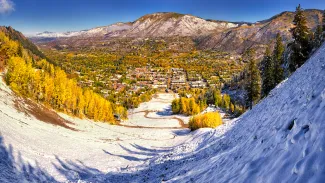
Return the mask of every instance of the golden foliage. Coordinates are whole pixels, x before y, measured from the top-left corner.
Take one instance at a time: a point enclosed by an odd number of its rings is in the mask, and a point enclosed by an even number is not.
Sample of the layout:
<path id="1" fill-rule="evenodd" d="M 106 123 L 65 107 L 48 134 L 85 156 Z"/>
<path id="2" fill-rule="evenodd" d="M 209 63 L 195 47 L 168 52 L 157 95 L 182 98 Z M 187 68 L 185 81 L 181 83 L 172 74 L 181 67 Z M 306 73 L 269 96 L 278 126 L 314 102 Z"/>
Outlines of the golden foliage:
<path id="1" fill-rule="evenodd" d="M 5 54 L 9 56 L 7 64 L 6 82 L 12 89 L 15 92 L 19 95 L 30 98 L 53 108 L 53 109 L 77 116 L 81 118 L 85 116 L 96 121 L 102 121 L 111 123 L 115 123 L 113 112 L 114 112 L 111 103 L 98 94 L 95 93 L 91 90 L 84 90 L 78 86 L 76 81 L 68 78 L 65 72 L 58 67 L 55 67 L 44 59 L 36 63 L 37 69 L 33 67 L 31 61 L 24 58 L 31 58 L 28 56 L 24 56 L 22 53 L 23 58 L 18 56 L 19 44 L 10 40 L 0 32 L 0 40 L 3 42 L 9 44 L 2 44 L 0 50 L 5 51 Z M 127 117 L 127 111 L 122 107 L 118 107 L 117 112 L 122 113 L 123 117 Z"/>
<path id="2" fill-rule="evenodd" d="M 193 115 L 197 114 L 201 111 L 200 106 L 196 103 L 194 98 L 188 98 L 182 97 L 179 99 L 174 99 L 172 102 L 172 111 L 174 114 L 178 114 Z"/>
<path id="3" fill-rule="evenodd" d="M 222 120 L 220 114 L 217 112 L 207 112 L 209 113 L 201 114 L 197 115 L 192 117 L 189 122 L 189 126 L 191 130 L 195 130 L 201 128 L 206 128 L 206 127 L 210 128 L 214 128 L 222 124 Z"/>

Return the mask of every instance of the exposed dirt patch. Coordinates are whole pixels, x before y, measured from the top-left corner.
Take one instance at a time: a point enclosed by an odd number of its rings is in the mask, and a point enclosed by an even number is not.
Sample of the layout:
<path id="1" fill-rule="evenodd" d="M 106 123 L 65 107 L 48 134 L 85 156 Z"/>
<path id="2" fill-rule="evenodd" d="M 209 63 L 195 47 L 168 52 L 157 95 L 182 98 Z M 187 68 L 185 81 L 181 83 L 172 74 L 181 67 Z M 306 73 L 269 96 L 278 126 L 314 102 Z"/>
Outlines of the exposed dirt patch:
<path id="1" fill-rule="evenodd" d="M 113 139 L 106 139 L 102 138 L 101 140 L 105 142 L 110 142 L 123 141 L 119 138 Z"/>
<path id="2" fill-rule="evenodd" d="M 152 97 L 156 99 L 160 97 L 159 96 L 157 93 L 152 96 Z"/>
<path id="3" fill-rule="evenodd" d="M 37 119 L 44 122 L 51 124 L 56 125 L 75 131 L 77 131 L 76 129 L 69 126 L 68 124 L 74 125 L 75 124 L 71 122 L 67 120 L 66 120 L 57 114 L 55 111 L 51 110 L 44 106 L 27 99 L 18 98 L 14 100 L 15 107 L 18 111 L 23 112 L 28 116 L 33 116 Z"/>
<path id="4" fill-rule="evenodd" d="M 157 112 L 155 111 L 146 110 L 144 111 L 139 111 L 132 114 L 141 113 L 145 113 L 144 116 L 145 118 L 150 119 L 174 119 L 178 121 L 180 126 L 182 127 L 155 127 L 139 126 L 133 126 L 129 125 L 119 124 L 117 124 L 124 127 L 135 128 L 140 128 L 157 129 L 177 129 L 188 128 L 188 125 L 184 123 L 185 122 L 181 119 L 176 117 L 159 118 L 153 117 L 148 117 L 148 114 L 151 112 Z"/>
<path id="5" fill-rule="evenodd" d="M 188 125 L 184 123 L 185 122 L 181 119 L 176 117 L 164 118 L 150 117 L 148 117 L 148 114 L 151 112 L 156 112 L 154 111 L 150 111 L 146 110 L 148 111 L 142 111 L 146 113 L 145 114 L 144 117 L 148 119 L 174 119 L 178 121 L 180 126 L 183 128 L 188 128 Z"/>
<path id="6" fill-rule="evenodd" d="M 128 128 L 134 128 L 149 129 L 184 129 L 181 127 L 155 127 L 141 126 L 137 125 L 135 126 L 122 124 L 120 123 L 116 125 L 122 126 Z"/>

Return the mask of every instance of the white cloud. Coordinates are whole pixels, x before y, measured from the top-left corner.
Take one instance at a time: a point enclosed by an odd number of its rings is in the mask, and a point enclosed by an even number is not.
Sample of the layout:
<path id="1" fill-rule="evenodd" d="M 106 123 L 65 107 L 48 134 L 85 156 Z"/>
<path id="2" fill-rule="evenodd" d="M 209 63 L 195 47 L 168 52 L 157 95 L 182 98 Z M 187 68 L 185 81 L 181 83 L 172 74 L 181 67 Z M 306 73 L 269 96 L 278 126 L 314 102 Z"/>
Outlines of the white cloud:
<path id="1" fill-rule="evenodd" d="M 10 0 L 0 0 L 0 14 L 8 14 L 14 11 L 15 10 L 14 5 L 14 3 Z"/>

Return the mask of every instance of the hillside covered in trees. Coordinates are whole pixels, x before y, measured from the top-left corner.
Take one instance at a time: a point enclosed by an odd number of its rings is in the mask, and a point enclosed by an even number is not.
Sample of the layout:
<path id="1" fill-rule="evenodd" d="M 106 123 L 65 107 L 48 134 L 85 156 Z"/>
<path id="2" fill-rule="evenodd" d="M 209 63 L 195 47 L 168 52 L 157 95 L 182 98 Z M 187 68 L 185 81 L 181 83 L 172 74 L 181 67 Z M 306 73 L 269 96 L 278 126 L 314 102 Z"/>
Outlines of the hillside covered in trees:
<path id="1" fill-rule="evenodd" d="M 2 54 L 2 70 L 6 69 L 5 79 L 7 83 L 17 95 L 33 99 L 35 101 L 50 107 L 56 110 L 82 118 L 85 117 L 99 121 L 103 121 L 115 124 L 114 114 L 118 114 L 123 118 L 127 118 L 127 112 L 123 107 L 114 105 L 99 95 L 90 90 L 84 90 L 77 85 L 76 81 L 68 78 L 65 72 L 58 67 L 56 67 L 45 60 L 34 57 L 33 51 L 24 48 L 23 44 L 17 41 L 10 39 L 10 33 L 0 32 L 0 51 Z"/>

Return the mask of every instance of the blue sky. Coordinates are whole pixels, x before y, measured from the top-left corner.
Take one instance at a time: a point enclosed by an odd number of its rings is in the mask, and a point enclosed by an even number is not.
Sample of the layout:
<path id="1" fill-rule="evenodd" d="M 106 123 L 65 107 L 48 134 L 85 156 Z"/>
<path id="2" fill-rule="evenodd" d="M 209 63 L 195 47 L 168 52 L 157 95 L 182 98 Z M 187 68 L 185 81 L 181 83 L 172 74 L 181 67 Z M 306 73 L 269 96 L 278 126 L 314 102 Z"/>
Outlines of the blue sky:
<path id="1" fill-rule="evenodd" d="M 9 25 L 26 34 L 35 34 L 36 32 L 51 31 L 58 32 L 79 30 L 88 29 L 94 27 L 106 25 L 118 22 L 122 22 L 133 21 L 146 14 L 157 12 L 175 12 L 187 14 L 192 14 L 207 19 L 235 21 L 246 21 L 253 22 L 269 18 L 274 15 L 284 11 L 294 11 L 296 6 L 300 3 L 304 9 L 308 9 L 312 8 L 319 9 L 325 9 L 325 0 L 232 0 L 0 0 L 0 25 Z"/>

